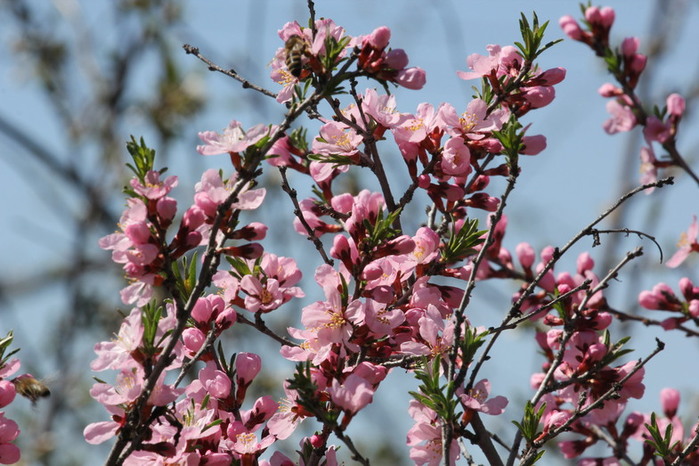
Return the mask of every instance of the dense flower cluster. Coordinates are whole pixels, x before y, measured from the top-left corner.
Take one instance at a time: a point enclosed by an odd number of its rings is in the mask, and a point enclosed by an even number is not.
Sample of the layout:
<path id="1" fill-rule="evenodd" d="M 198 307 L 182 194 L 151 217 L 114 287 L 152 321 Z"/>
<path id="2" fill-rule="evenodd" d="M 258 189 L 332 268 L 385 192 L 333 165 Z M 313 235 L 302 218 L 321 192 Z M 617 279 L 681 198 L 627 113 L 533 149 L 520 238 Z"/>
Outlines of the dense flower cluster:
<path id="1" fill-rule="evenodd" d="M 235 119 L 221 132 L 201 131 L 200 155 L 229 155 L 233 171 L 206 170 L 195 187 L 192 202 L 182 211 L 171 194 L 179 179 L 154 168 L 154 151 L 134 140 L 128 145 L 134 172 L 118 231 L 99 240 L 121 267 L 128 282 L 120 296 L 131 308 L 114 339 L 96 344 L 92 371 L 113 371 L 113 382 L 98 380 L 89 393 L 110 415 L 85 427 L 84 438 L 93 445 L 116 439 L 109 464 L 253 465 L 338 464 L 336 437 L 359 463 L 368 463 L 347 435 L 348 425 L 370 404 L 395 367 L 411 373 L 419 383 L 407 410 L 415 424 L 406 432 L 410 458 L 418 465 L 455 464 L 464 450 L 463 439 L 481 448 L 492 463 L 503 463 L 480 416 L 503 414 L 509 402 L 479 371 L 490 357 L 489 346 L 503 331 L 527 324 L 536 328 L 536 341 L 543 355 L 541 370 L 531 376 L 532 394 L 510 450 L 526 464 L 534 463 L 543 445 L 566 430 L 572 436 L 558 444 L 565 458 L 577 458 L 597 442 L 607 442 L 616 457 L 582 459 L 580 464 L 619 464 L 629 438 L 645 442 L 642 465 L 656 456 L 697 465 L 696 432 L 686 436 L 677 414 L 680 393 L 670 388 L 660 393 L 664 418 L 634 412 L 622 419 L 628 401 L 644 396 L 645 360 L 622 362 L 626 340 L 612 341 L 613 319 L 631 317 L 612 308 L 603 294 L 615 274 L 598 275 L 591 255 L 580 254 L 575 272 L 562 271 L 558 261 L 570 248 L 545 247 L 538 255 L 532 245 L 521 242 L 512 252 L 505 247 L 507 197 L 523 170 L 519 156 L 540 154 L 547 142 L 518 119 L 551 103 L 567 72 L 563 68 L 540 69 L 534 60 L 551 44 L 541 46 L 545 27 L 521 21 L 523 41 L 515 46 L 487 45 L 488 55 L 471 54 L 458 77 L 481 83 L 474 97 L 463 105 L 421 103 L 412 112 L 401 112 L 389 84 L 420 90 L 427 80 L 423 69 L 409 66 L 406 52 L 389 47 L 391 32 L 386 26 L 354 38 L 330 19 L 285 24 L 278 34 L 283 42 L 272 62 L 271 78 L 282 86 L 275 99 L 289 110 L 280 125 L 259 124 L 248 129 Z M 559 21 L 565 33 L 607 58 L 618 85 L 606 84 L 600 90 L 613 117 L 603 125 L 610 134 L 642 126 L 647 144 L 642 153 L 643 182 L 654 183 L 658 168 L 679 165 L 674 144 L 686 102 L 677 94 L 668 95 L 665 110 L 647 115 L 634 91 L 647 62 L 634 37 L 612 51 L 609 36 L 615 17 L 612 8 L 588 7 L 583 27 L 569 15 Z M 295 210 L 291 229 L 314 243 L 320 260 L 313 277 L 323 298 L 302 305 L 301 271 L 295 259 L 273 253 L 262 245 L 270 224 L 242 221 L 265 207 L 266 189 L 257 187 L 259 174 L 276 168 Z M 249 389 L 262 369 L 262 356 L 241 350 L 227 356 L 223 341 L 230 329 L 244 326 L 269 337 L 296 369 L 279 389 L 283 400 Z M 673 313 L 657 325 L 695 335 L 687 324 L 699 321 L 699 288 L 685 277 L 680 282 L 681 298 L 662 282 L 639 296 L 641 307 Z M 475 284 L 496 279 L 512 280 L 518 288 L 499 328 L 478 327 L 467 310 Z M 11 443 L 19 432 L 17 425 L 0 413 L 0 463 L 17 462 L 20 451 Z M 410 183 L 392 187 L 384 171 L 385 144 L 394 149 Z M 297 459 L 274 450 L 275 442 L 289 439 L 301 423 L 313 424 L 314 434 L 301 439 Z M 17 383 L 6 379 L 19 368 L 18 360 L 4 361 L 0 369 L 0 409 L 12 401 Z M 677 268 L 698 248 L 696 217 L 668 265 Z M 380 190 L 359 189 L 349 193 L 340 181 L 351 169 L 373 174 Z M 284 335 L 266 324 L 268 315 L 294 306 L 302 309 Z M 322 123 L 309 143 L 305 131 L 288 129 L 305 110 Z M 285 174 L 293 170 L 313 187 L 311 196 L 299 200 Z M 432 204 L 424 223 L 411 221 L 406 214 L 414 197 Z M 651 143 L 659 144 L 672 155 L 668 161 L 656 160 Z M 358 89 L 359 77 L 382 87 Z M 487 218 L 487 228 L 479 231 L 477 218 Z M 509 187 L 502 195 L 493 190 L 497 184 Z M 317 114 L 325 103 L 331 116 Z"/>

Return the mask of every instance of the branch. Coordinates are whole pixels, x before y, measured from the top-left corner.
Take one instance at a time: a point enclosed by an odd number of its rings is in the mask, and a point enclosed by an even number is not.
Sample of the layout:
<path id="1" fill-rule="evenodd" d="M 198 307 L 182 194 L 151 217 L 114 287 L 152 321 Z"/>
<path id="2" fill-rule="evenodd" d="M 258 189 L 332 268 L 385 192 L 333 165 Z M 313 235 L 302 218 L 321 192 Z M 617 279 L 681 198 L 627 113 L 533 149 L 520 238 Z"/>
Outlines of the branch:
<path id="1" fill-rule="evenodd" d="M 245 89 L 249 88 L 269 97 L 276 98 L 277 94 L 252 83 L 238 74 L 233 68 L 226 70 L 217 65 L 209 59 L 202 55 L 200 53 L 198 48 L 184 43 L 183 48 L 187 54 L 193 55 L 200 60 L 207 64 L 210 71 L 217 71 L 242 83 L 242 87 Z"/>
<path id="2" fill-rule="evenodd" d="M 304 216 L 297 199 L 297 191 L 290 187 L 286 174 L 286 167 L 279 167 L 279 171 L 282 179 L 282 188 L 289 196 L 294 206 L 294 214 L 300 221 L 307 233 L 307 239 L 312 242 L 326 264 L 330 265 L 334 265 L 334 261 L 328 257 L 320 240 L 315 234 L 314 229 L 309 225 Z"/>

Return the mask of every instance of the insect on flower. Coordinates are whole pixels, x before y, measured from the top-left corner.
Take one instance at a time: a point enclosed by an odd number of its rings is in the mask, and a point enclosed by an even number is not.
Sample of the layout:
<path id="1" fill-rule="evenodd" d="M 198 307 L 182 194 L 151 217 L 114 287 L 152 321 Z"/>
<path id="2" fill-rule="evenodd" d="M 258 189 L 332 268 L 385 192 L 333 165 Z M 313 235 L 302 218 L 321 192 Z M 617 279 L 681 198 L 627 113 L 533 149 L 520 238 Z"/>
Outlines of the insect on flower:
<path id="1" fill-rule="evenodd" d="M 37 379 L 30 374 L 24 374 L 12 380 L 12 382 L 15 386 L 16 392 L 30 400 L 34 405 L 39 398 L 44 398 L 50 396 L 50 391 L 47 385 L 43 382 Z"/>
<path id="2" fill-rule="evenodd" d="M 294 77 L 299 78 L 303 68 L 303 59 L 308 53 L 308 46 L 304 38 L 298 35 L 291 35 L 285 43 L 285 50 L 286 54 L 285 63 L 290 72 Z"/>

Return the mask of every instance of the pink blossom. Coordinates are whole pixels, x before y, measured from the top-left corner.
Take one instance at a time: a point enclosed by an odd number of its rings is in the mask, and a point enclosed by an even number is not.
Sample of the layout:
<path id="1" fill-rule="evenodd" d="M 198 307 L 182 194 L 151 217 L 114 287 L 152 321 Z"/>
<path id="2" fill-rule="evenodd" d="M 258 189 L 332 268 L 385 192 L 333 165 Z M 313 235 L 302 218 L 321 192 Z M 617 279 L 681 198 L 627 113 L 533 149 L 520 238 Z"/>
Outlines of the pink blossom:
<path id="1" fill-rule="evenodd" d="M 497 77 L 509 75 L 510 76 L 515 76 L 521 67 L 522 61 L 522 57 L 514 46 L 508 46 L 502 47 L 492 44 L 485 47 L 489 53 L 488 57 L 477 54 L 471 54 L 467 59 L 467 64 L 472 71 L 468 72 L 460 71 L 456 73 L 458 77 L 465 80 L 475 79 L 487 76 L 494 72 Z"/>
<path id="2" fill-rule="evenodd" d="M 372 402 L 374 390 L 369 382 L 356 374 L 350 374 L 344 382 L 340 383 L 337 379 L 333 379 L 328 391 L 333 402 L 347 412 L 354 414 Z"/>
<path id="3" fill-rule="evenodd" d="M 627 105 L 623 105 L 617 100 L 611 100 L 606 104 L 607 111 L 613 116 L 603 124 L 604 130 L 609 134 L 613 134 L 620 132 L 630 131 L 635 126 L 637 122 L 636 118 L 631 108 Z"/>
<path id="4" fill-rule="evenodd" d="M 215 362 L 210 361 L 199 372 L 198 377 L 206 391 L 214 398 L 223 399 L 227 398 L 230 393 L 232 383 L 229 377 L 222 371 L 217 369 Z"/>
<path id="5" fill-rule="evenodd" d="M 395 79 L 396 84 L 411 90 L 418 90 L 423 88 L 426 82 L 426 72 L 422 68 L 416 67 L 411 67 L 397 72 Z"/>
<path id="6" fill-rule="evenodd" d="M 135 177 L 131 179 L 130 183 L 134 191 L 150 200 L 157 200 L 167 195 L 178 183 L 178 178 L 175 176 L 169 176 L 163 181 L 160 180 L 160 172 L 152 170 L 146 174 L 144 180 L 145 184 L 143 184 Z"/>
<path id="7" fill-rule="evenodd" d="M 95 371 L 101 371 L 109 369 L 114 369 L 118 370 L 129 366 L 133 367 L 137 364 L 132 355 L 141 344 L 144 330 L 142 320 L 142 315 L 140 309 L 134 308 L 122 323 L 115 340 L 107 342 L 100 342 L 95 345 L 94 350 L 97 355 L 97 359 L 93 360 L 90 365 L 91 369 Z"/>
<path id="8" fill-rule="evenodd" d="M 460 395 L 460 399 L 465 407 L 477 411 L 492 415 L 498 415 L 503 412 L 509 401 L 504 396 L 498 396 L 488 399 L 490 391 L 490 384 L 487 379 L 483 379 L 475 384 L 473 388 L 467 393 Z"/>
<path id="9" fill-rule="evenodd" d="M 375 89 L 367 89 L 362 99 L 362 108 L 366 114 L 370 115 L 376 122 L 386 128 L 394 128 L 402 123 L 406 116 L 400 113 L 396 109 L 395 95 L 378 94 Z"/>
<path id="10" fill-rule="evenodd" d="M 263 284 L 258 278 L 251 275 L 245 275 L 240 282 L 240 289 L 246 293 L 245 302 L 245 309 L 250 312 L 269 312 L 279 307 L 283 302 L 283 298 L 277 280 L 270 278 L 266 279 Z"/>
<path id="11" fill-rule="evenodd" d="M 319 129 L 319 136 L 312 142 L 312 151 L 317 154 L 330 155 L 353 156 L 359 152 L 358 147 L 362 142 L 363 138 L 353 129 L 339 122 L 328 122 Z"/>
<path id="12" fill-rule="evenodd" d="M 667 267 L 674 268 L 678 267 L 688 257 L 690 253 L 699 251 L 699 244 L 697 241 L 697 237 L 699 233 L 699 227 L 696 215 L 695 215 L 687 231 L 682 233 L 680 239 L 677 244 L 678 248 L 679 248 L 666 264 Z"/>
<path id="13" fill-rule="evenodd" d="M 439 466 L 442 462 L 442 438 L 438 417 L 434 411 L 426 407 L 414 399 L 410 401 L 408 412 L 415 422 L 407 434 L 407 443 L 410 447 L 410 458 L 414 461 L 416 465 Z M 449 449 L 450 453 L 450 466 L 455 465 L 460 456 L 460 452 L 457 440 L 453 439 Z"/>
<path id="14" fill-rule="evenodd" d="M 236 153 L 244 151 L 248 147 L 253 145 L 265 136 L 269 134 L 270 129 L 267 125 L 260 124 L 250 128 L 247 132 L 242 129 L 240 122 L 233 120 L 221 134 L 211 131 L 206 131 L 198 133 L 198 137 L 206 144 L 197 146 L 197 151 L 203 155 L 214 155 L 228 153 Z"/>
<path id="15" fill-rule="evenodd" d="M 210 169 L 203 173 L 200 181 L 195 186 L 195 203 L 208 217 L 213 218 L 216 214 L 216 210 L 220 204 L 227 200 L 237 183 L 237 174 L 233 173 L 229 179 L 225 181 L 221 178 L 218 170 Z M 258 208 L 263 202 L 266 192 L 265 188 L 255 189 L 249 189 L 243 188 L 238 195 L 238 201 L 232 204 L 232 208 L 243 210 L 250 210 Z"/>
<path id="16" fill-rule="evenodd" d="M 465 177 L 471 172 L 470 161 L 470 152 L 468 148 L 461 137 L 452 137 L 445 143 L 442 158 L 441 167 L 444 172 L 449 175 L 461 177 Z"/>

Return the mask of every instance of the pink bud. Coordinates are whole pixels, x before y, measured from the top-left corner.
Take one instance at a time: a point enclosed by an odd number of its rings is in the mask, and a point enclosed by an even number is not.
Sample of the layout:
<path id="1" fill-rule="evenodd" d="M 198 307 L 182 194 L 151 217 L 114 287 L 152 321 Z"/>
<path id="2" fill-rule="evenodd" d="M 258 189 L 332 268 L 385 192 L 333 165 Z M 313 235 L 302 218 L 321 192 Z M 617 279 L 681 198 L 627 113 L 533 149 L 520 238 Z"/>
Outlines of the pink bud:
<path id="1" fill-rule="evenodd" d="M 337 259 L 341 259 L 344 257 L 350 258 L 350 247 L 348 239 L 343 235 L 339 234 L 334 236 L 333 241 L 333 245 L 330 250 L 330 256 Z"/>
<path id="2" fill-rule="evenodd" d="M 417 90 L 421 89 L 426 84 L 426 72 L 422 69 L 418 67 L 413 67 L 399 71 L 394 81 L 399 85 L 408 89 Z"/>
<path id="3" fill-rule="evenodd" d="M 16 393 L 15 389 L 15 385 L 11 382 L 7 380 L 2 380 L 0 383 L 0 409 L 10 404 L 14 400 Z"/>
<path id="4" fill-rule="evenodd" d="M 406 235 L 402 235 L 389 241 L 387 245 L 386 245 L 393 253 L 398 255 L 411 253 L 415 248 L 415 243 L 411 236 Z"/>
<path id="5" fill-rule="evenodd" d="M 534 250 L 530 244 L 526 243 L 521 243 L 516 246 L 515 251 L 519 261 L 522 266 L 527 269 L 531 268 L 535 259 L 535 254 Z"/>
<path id="6" fill-rule="evenodd" d="M 394 70 L 403 70 L 407 66 L 409 61 L 408 57 L 406 53 L 403 49 L 393 49 L 386 54 L 386 58 L 385 62 L 388 67 Z"/>
<path id="7" fill-rule="evenodd" d="M 686 277 L 682 277 L 679 282 L 679 288 L 684 297 L 688 301 L 699 298 L 699 287 L 695 287 L 692 281 Z"/>
<path id="8" fill-rule="evenodd" d="M 177 211 L 177 202 L 175 199 L 168 197 L 162 197 L 157 201 L 156 208 L 159 218 L 167 222 L 169 222 L 174 218 Z"/>
<path id="9" fill-rule="evenodd" d="M 532 136 L 524 136 L 522 140 L 524 148 L 520 153 L 524 155 L 535 155 L 541 152 L 545 149 L 547 145 L 547 141 L 545 135 L 536 135 Z"/>
<path id="10" fill-rule="evenodd" d="M 557 84 L 563 81 L 566 75 L 566 70 L 561 67 L 555 67 L 557 68 L 552 68 L 545 71 L 538 76 L 537 75 L 537 80 L 544 84 L 549 86 Z"/>
<path id="11" fill-rule="evenodd" d="M 249 243 L 236 248 L 237 252 L 237 256 L 247 259 L 255 259 L 259 258 L 263 254 L 264 250 L 263 246 L 258 243 Z"/>
<path id="12" fill-rule="evenodd" d="M 264 239 L 266 235 L 268 228 L 265 224 L 258 222 L 252 222 L 246 226 L 233 232 L 232 239 L 242 239 L 250 241 L 258 241 Z"/>
<path id="13" fill-rule="evenodd" d="M 245 352 L 237 354 L 235 361 L 236 372 L 238 380 L 238 385 L 248 386 L 261 370 L 261 359 L 257 354 L 251 353 L 243 353 Z"/>
<path id="14" fill-rule="evenodd" d="M 418 186 L 423 189 L 427 189 L 429 187 L 430 183 L 430 179 L 429 175 L 425 174 L 424 175 L 420 175 L 418 178 Z"/>
<path id="15" fill-rule="evenodd" d="M 604 7 L 600 10 L 600 14 L 602 25 L 610 29 L 614 22 L 615 18 L 615 12 L 613 8 L 609 7 Z"/>
<path id="16" fill-rule="evenodd" d="M 576 20 L 570 15 L 565 15 L 559 19 L 559 25 L 562 29 L 565 34 L 571 39 L 576 40 L 581 40 L 583 36 L 583 32 Z"/>
<path id="17" fill-rule="evenodd" d="M 666 101 L 667 109 L 670 114 L 678 117 L 682 116 L 685 110 L 685 100 L 680 94 L 674 93 L 668 96 Z"/>
<path id="18" fill-rule="evenodd" d="M 621 46 L 621 50 L 622 54 L 626 57 L 630 57 L 637 53 L 639 45 L 640 40 L 636 37 L 626 37 L 622 42 Z"/>
<path id="19" fill-rule="evenodd" d="M 205 219 L 205 215 L 203 211 L 196 206 L 192 206 L 186 211 L 183 216 L 182 225 L 186 227 L 190 231 L 195 229 L 204 223 Z"/>
<path id="20" fill-rule="evenodd" d="M 201 233 L 197 231 L 191 231 L 187 233 L 185 244 L 187 247 L 192 248 L 197 246 L 201 243 L 202 237 Z"/>
<path id="21" fill-rule="evenodd" d="M 577 260 L 577 272 L 580 274 L 584 274 L 585 271 L 592 270 L 594 266 L 594 261 L 588 252 L 580 254 Z"/>
<path id="22" fill-rule="evenodd" d="M 200 350 L 206 339 L 206 335 L 200 330 L 194 327 L 190 327 L 185 329 L 182 334 L 182 340 L 185 346 L 188 350 L 194 354 Z"/>
<path id="23" fill-rule="evenodd" d="M 526 88 L 523 94 L 526 101 L 530 103 L 532 108 L 541 108 L 551 103 L 555 97 L 555 88 L 550 86 L 535 86 L 533 87 Z"/>
<path id="24" fill-rule="evenodd" d="M 16 445 L 9 443 L 0 444 L 0 460 L 5 464 L 12 464 L 17 463 L 20 459 L 20 449 Z M 16 431 L 19 433 L 19 430 Z"/>
<path id="25" fill-rule="evenodd" d="M 218 203 L 212 200 L 207 193 L 203 192 L 199 192 L 194 195 L 195 206 L 199 208 L 206 216 L 211 217 L 215 217 Z"/>
<path id="26" fill-rule="evenodd" d="M 229 377 L 222 371 L 216 368 L 216 364 L 212 362 L 208 362 L 206 366 L 202 369 L 200 371 L 198 376 L 203 386 L 210 395 L 216 398 L 223 399 L 227 398 L 231 391 L 232 383 Z"/>
<path id="27" fill-rule="evenodd" d="M 660 398 L 663 411 L 668 418 L 674 417 L 677 411 L 680 400 L 680 394 L 678 390 L 671 388 L 663 388 L 660 393 Z"/>
<path id="28" fill-rule="evenodd" d="M 601 24 L 602 18 L 599 7 L 595 6 L 589 6 L 585 11 L 584 15 L 586 20 L 592 25 L 597 24 Z"/>
<path id="29" fill-rule="evenodd" d="M 623 90 L 617 87 L 610 83 L 605 83 L 598 89 L 598 93 L 603 97 L 616 97 L 623 94 Z"/>
<path id="30" fill-rule="evenodd" d="M 227 307 L 216 317 L 216 327 L 224 330 L 232 326 L 237 320 L 237 314 L 233 308 Z"/>
<path id="31" fill-rule="evenodd" d="M 384 49 L 388 44 L 391 36 L 391 32 L 389 28 L 385 26 L 382 26 L 375 29 L 368 37 L 368 41 L 371 46 L 377 49 Z"/>
<path id="32" fill-rule="evenodd" d="M 629 65 L 629 69 L 635 73 L 640 74 L 644 70 L 647 63 L 647 56 L 640 54 L 634 54 L 630 61 Z"/>
<path id="33" fill-rule="evenodd" d="M 308 438 L 310 443 L 314 448 L 320 448 L 324 445 L 323 437 L 320 436 L 316 434 L 315 434 Z"/>
<path id="34" fill-rule="evenodd" d="M 383 275 L 383 269 L 378 265 L 372 262 L 365 267 L 362 273 L 362 277 L 364 280 L 371 281 L 377 279 Z"/>

